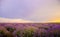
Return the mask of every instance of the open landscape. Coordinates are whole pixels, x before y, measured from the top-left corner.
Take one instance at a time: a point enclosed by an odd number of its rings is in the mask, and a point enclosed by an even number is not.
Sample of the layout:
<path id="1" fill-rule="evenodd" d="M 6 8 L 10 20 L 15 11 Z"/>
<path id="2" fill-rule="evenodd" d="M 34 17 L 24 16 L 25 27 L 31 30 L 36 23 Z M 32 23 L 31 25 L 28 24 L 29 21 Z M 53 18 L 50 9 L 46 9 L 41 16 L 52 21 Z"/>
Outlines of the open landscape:
<path id="1" fill-rule="evenodd" d="M 60 37 L 60 0 L 0 0 L 0 37 Z"/>

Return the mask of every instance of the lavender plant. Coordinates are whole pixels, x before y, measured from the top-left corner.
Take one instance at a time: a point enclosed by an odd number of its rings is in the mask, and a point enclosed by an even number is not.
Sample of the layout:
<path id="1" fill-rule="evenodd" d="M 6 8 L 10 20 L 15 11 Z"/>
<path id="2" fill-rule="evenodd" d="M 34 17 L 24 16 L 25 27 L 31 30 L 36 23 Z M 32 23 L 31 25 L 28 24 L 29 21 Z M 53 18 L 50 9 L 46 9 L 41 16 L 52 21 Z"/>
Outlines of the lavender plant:
<path id="1" fill-rule="evenodd" d="M 17 37 L 21 37 L 21 32 L 20 31 L 16 31 L 16 33 Z"/>

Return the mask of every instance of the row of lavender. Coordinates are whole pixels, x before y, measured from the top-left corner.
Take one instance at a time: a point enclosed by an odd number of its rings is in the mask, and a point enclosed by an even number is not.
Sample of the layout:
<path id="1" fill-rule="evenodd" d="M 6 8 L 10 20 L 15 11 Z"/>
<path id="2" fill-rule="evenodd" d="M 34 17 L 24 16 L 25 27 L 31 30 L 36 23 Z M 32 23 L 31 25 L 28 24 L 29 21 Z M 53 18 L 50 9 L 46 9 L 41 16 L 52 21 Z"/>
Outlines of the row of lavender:
<path id="1" fill-rule="evenodd" d="M 0 37 L 60 37 L 60 23 L 0 23 Z"/>

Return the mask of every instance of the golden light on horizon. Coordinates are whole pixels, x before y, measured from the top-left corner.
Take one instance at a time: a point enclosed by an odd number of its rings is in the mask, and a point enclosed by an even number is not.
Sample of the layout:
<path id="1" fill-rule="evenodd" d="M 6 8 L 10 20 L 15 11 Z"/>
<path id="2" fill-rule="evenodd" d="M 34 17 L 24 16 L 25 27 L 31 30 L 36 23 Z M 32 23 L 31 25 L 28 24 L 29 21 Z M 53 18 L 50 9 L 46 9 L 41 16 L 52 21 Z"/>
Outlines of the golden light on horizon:
<path id="1" fill-rule="evenodd" d="M 55 18 L 51 20 L 48 21 L 51 22 L 60 22 L 60 18 Z"/>

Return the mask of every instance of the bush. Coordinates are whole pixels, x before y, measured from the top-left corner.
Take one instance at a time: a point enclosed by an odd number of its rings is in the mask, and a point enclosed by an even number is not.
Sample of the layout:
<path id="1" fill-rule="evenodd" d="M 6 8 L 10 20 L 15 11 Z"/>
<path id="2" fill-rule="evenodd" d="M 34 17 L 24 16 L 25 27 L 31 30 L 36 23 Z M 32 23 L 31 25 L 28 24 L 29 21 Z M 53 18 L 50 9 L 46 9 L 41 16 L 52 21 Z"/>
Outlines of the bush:
<path id="1" fill-rule="evenodd" d="M 6 26 L 8 27 L 4 27 L 8 30 L 6 31 L 10 31 L 11 33 L 15 31 L 16 29 L 10 26 Z"/>
<path id="2" fill-rule="evenodd" d="M 0 37 L 6 36 L 4 34 L 4 31 L 2 30 L 0 30 Z"/>
<path id="3" fill-rule="evenodd" d="M 9 33 L 2 31 L 4 30 L 0 30 L 0 37 L 13 37 L 13 35 L 12 34 L 8 32 Z"/>

